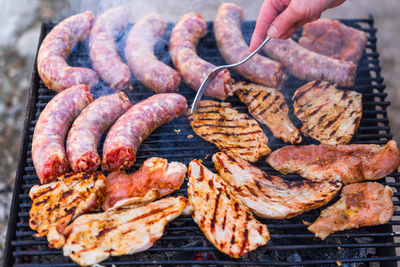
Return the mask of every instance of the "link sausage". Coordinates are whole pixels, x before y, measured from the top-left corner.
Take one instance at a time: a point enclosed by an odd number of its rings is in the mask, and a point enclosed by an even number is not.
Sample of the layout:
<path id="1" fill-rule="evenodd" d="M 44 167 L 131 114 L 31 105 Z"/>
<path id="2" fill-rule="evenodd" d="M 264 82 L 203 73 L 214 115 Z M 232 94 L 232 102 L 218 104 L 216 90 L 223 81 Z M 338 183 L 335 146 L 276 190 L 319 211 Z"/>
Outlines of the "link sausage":
<path id="1" fill-rule="evenodd" d="M 196 52 L 196 46 L 201 37 L 205 35 L 207 30 L 207 26 L 203 17 L 199 14 L 191 12 L 183 16 L 174 28 L 171 34 L 169 46 L 169 51 L 174 65 L 181 74 L 186 84 L 193 89 L 197 91 L 203 81 L 215 66 L 199 57 Z M 230 74 L 228 70 L 224 70 L 217 74 L 210 84 L 208 86 L 205 95 L 217 98 L 223 100 L 232 95 L 233 91 Z"/>
<path id="2" fill-rule="evenodd" d="M 93 20 L 93 14 L 89 11 L 86 12 L 72 16 L 64 20 L 52 29 L 52 31 L 45 37 L 38 52 L 37 63 L 38 72 L 45 85 L 50 89 L 59 92 L 74 85 L 85 84 L 91 88 L 95 86 L 99 80 L 96 72 L 90 69 L 81 67 L 70 67 L 65 60 L 74 46 L 85 39 L 89 35 Z"/>
<path id="3" fill-rule="evenodd" d="M 177 71 L 158 60 L 153 51 L 156 42 L 165 32 L 166 24 L 160 15 L 153 13 L 140 19 L 132 28 L 129 34 L 126 44 L 125 54 L 128 64 L 138 80 L 142 82 L 145 86 L 157 93 L 165 93 L 175 91 L 178 87 L 181 81 L 181 76 Z"/>
<path id="4" fill-rule="evenodd" d="M 102 169 L 108 171 L 113 171 L 130 168 L 136 160 L 136 152 L 143 140 L 149 136 L 156 128 L 176 118 L 184 113 L 187 108 L 187 101 L 182 95 L 174 93 L 167 93 L 163 94 L 157 94 L 150 97 L 145 100 L 140 102 L 132 107 L 116 121 L 109 131 L 106 137 L 103 148 L 103 152 Z"/>
<path id="5" fill-rule="evenodd" d="M 249 48 L 245 41 L 241 31 L 241 25 L 243 21 L 243 10 L 238 6 L 231 3 L 223 3 L 218 10 L 214 24 L 214 31 L 217 45 L 222 56 L 229 65 L 240 61 L 249 55 Z M 255 55 L 245 63 L 235 68 L 243 77 L 250 81 L 263 85 L 279 89 L 287 78 L 287 76 L 281 63 L 272 60 L 260 55 Z"/>
<path id="6" fill-rule="evenodd" d="M 346 87 L 350 87 L 354 85 L 356 75 L 357 65 L 352 62 L 338 60 L 313 52 L 302 47 L 291 39 L 284 40 L 280 39 L 272 39 L 264 48 L 265 53 L 272 58 L 280 61 L 288 70 L 291 73 L 296 77 L 305 81 L 322 80 L 333 82 Z"/>
<path id="7" fill-rule="evenodd" d="M 56 95 L 46 106 L 40 115 L 34 130 L 32 145 L 32 158 L 38 178 L 43 185 L 52 181 L 57 177 L 67 172 L 69 167 L 64 146 L 66 134 L 71 124 L 74 120 L 87 105 L 93 101 L 93 95 L 90 93 L 87 85 L 78 85 L 67 89 Z"/>
<path id="8" fill-rule="evenodd" d="M 127 25 L 129 16 L 128 11 L 126 7 L 118 7 L 107 11 L 100 16 L 96 21 L 90 34 L 89 47 L 89 52 L 93 65 L 93 67 L 97 72 L 103 81 L 110 85 L 114 90 L 119 91 L 128 87 L 131 75 L 129 67 L 124 63 L 118 53 L 115 39 L 124 29 Z"/>
<path id="9" fill-rule="evenodd" d="M 100 157 L 97 152 L 97 146 L 100 139 L 105 130 L 109 128 L 120 116 L 132 106 L 127 96 L 122 92 L 119 93 L 101 97 L 97 99 L 85 108 L 73 123 L 68 135 L 66 146 L 68 159 L 72 170 L 75 172 L 93 172 L 99 167 L 101 162 Z"/>

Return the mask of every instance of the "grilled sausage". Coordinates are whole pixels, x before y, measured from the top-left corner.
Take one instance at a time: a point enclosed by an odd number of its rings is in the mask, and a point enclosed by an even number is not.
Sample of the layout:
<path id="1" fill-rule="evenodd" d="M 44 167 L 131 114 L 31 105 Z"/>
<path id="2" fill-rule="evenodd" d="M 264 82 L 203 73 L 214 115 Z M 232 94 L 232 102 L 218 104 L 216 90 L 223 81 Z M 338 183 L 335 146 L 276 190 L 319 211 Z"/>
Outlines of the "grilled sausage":
<path id="1" fill-rule="evenodd" d="M 119 118 L 109 131 L 106 137 L 103 148 L 103 155 L 102 166 L 103 170 L 112 171 L 131 167 L 136 159 L 136 152 L 143 140 L 149 136 L 156 128 L 170 121 L 183 114 L 187 108 L 187 101 L 183 96 L 175 93 L 167 93 L 154 95 L 139 103 L 130 108 L 126 113 Z"/>
<path id="2" fill-rule="evenodd" d="M 196 45 L 200 39 L 202 37 L 206 34 L 207 26 L 203 17 L 199 14 L 191 12 L 183 16 L 172 31 L 169 46 L 169 51 L 171 55 L 172 61 L 175 67 L 181 74 L 186 84 L 193 89 L 197 91 L 203 81 L 215 66 L 199 57 L 196 52 Z M 230 73 L 226 69 L 217 74 L 208 86 L 205 95 L 223 100 L 232 95 L 233 92 Z"/>
<path id="3" fill-rule="evenodd" d="M 118 53 L 116 45 L 114 40 L 124 29 L 127 25 L 129 16 L 128 11 L 126 7 L 118 7 L 107 11 L 100 16 L 94 25 L 90 35 L 89 48 L 90 57 L 92 61 L 94 69 L 95 69 L 103 81 L 110 85 L 114 90 L 119 91 L 127 87 L 129 83 L 130 76 L 131 76 L 129 67 L 124 63 Z"/>
<path id="4" fill-rule="evenodd" d="M 165 33 L 166 25 L 165 21 L 158 14 L 152 13 L 140 19 L 132 28 L 130 32 L 126 43 L 125 54 L 128 63 L 132 71 L 135 75 L 137 79 L 141 81 L 145 86 L 157 93 L 164 93 L 176 91 L 181 81 L 181 77 L 179 73 L 172 68 L 157 59 L 153 52 L 154 46 L 158 39 L 160 37 Z"/>
<path id="5" fill-rule="evenodd" d="M 70 166 L 74 172 L 93 172 L 98 168 L 101 162 L 100 157 L 97 152 L 97 146 L 100 139 L 105 130 L 109 128 L 118 118 L 122 114 L 132 106 L 127 96 L 122 92 L 119 93 L 101 97 L 97 99 L 83 110 L 74 122 L 68 134 L 67 143 L 67 154 Z"/>
<path id="6" fill-rule="evenodd" d="M 288 70 L 291 74 L 300 79 L 308 81 L 317 80 L 322 80 L 334 82 L 342 86 L 349 87 L 354 85 L 356 75 L 357 65 L 352 62 L 342 61 L 312 52 L 302 47 L 291 39 L 284 40 L 282 39 L 272 39 L 264 48 L 265 53 L 270 57 L 281 62 Z"/>
<path id="7" fill-rule="evenodd" d="M 90 69 L 81 67 L 70 67 L 65 60 L 74 46 L 79 42 L 83 41 L 89 34 L 93 21 L 93 14 L 89 11 L 86 12 L 72 16 L 64 20 L 52 29 L 52 30 L 43 41 L 39 50 L 37 60 L 37 66 L 39 75 L 46 86 L 50 89 L 58 92 L 70 87 L 81 84 L 86 84 L 91 88 L 95 86 L 99 80 L 96 72 Z"/>
<path id="8" fill-rule="evenodd" d="M 52 181 L 57 177 L 67 172 L 69 167 L 64 146 L 66 133 L 73 121 L 86 106 L 93 101 L 93 95 L 90 93 L 87 85 L 78 85 L 65 90 L 56 95 L 47 105 L 40 115 L 34 130 L 32 145 L 32 158 L 38 178 L 43 185 Z"/>
<path id="9" fill-rule="evenodd" d="M 249 55 L 249 49 L 243 37 L 241 30 L 241 26 L 243 19 L 243 12 L 240 7 L 232 3 L 223 3 L 218 10 L 214 24 L 214 31 L 217 45 L 222 56 L 229 65 L 240 61 Z M 287 76 L 282 65 L 282 64 L 267 58 L 260 55 L 255 55 L 245 63 L 235 68 L 240 74 L 248 80 L 256 83 L 275 88 L 280 88 L 287 78 Z"/>

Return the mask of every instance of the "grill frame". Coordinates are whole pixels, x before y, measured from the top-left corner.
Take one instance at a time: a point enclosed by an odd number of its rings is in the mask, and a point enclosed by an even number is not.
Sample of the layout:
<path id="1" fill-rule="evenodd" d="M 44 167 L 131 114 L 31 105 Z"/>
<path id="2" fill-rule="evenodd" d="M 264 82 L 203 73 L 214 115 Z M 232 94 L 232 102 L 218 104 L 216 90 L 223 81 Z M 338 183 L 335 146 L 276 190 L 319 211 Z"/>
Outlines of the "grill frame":
<path id="1" fill-rule="evenodd" d="M 29 202 L 23 201 L 28 198 L 27 193 L 32 185 L 38 182 L 30 158 L 30 146 L 33 132 L 32 125 L 39 114 L 36 109 L 43 109 L 46 103 L 55 94 L 45 89 L 38 75 L 35 63 L 32 77 L 20 151 L 11 207 L 3 261 L 3 266 L 67 266 L 76 266 L 68 258 L 64 258 L 58 263 L 42 264 L 42 254 L 59 255 L 62 251 L 46 249 L 47 242 L 42 239 L 25 240 L 33 233 L 22 218 L 29 217 L 28 213 L 30 206 Z M 400 221 L 393 220 L 387 224 L 375 227 L 365 227 L 359 230 L 345 231 L 331 235 L 326 241 L 319 241 L 312 237 L 312 233 L 296 233 L 296 229 L 300 230 L 306 228 L 301 223 L 301 218 L 313 221 L 317 216 L 320 208 L 290 220 L 260 220 L 267 223 L 271 233 L 272 240 L 276 240 L 277 244 L 271 241 L 265 246 L 256 250 L 272 254 L 276 251 L 290 251 L 294 253 L 308 249 L 315 251 L 319 249 L 324 249 L 328 250 L 340 247 L 344 250 L 355 248 L 376 248 L 376 256 L 365 258 L 346 258 L 339 260 L 344 263 L 384 262 L 389 266 L 396 266 L 396 261 L 400 261 L 400 256 L 396 256 L 395 247 L 400 247 L 400 243 L 394 243 L 394 236 L 400 236 L 400 232 L 393 232 L 392 225 L 400 225 Z M 383 79 L 380 74 L 379 55 L 376 51 L 376 30 L 373 25 L 373 18 L 354 20 L 341 20 L 344 24 L 355 25 L 369 25 L 364 29 L 369 35 L 367 49 L 371 50 L 365 62 L 365 56 L 360 62 L 355 89 L 359 91 L 372 91 L 363 95 L 363 107 L 374 106 L 373 112 L 370 108 L 363 111 L 363 116 L 357 136 L 351 143 L 374 143 L 383 144 L 393 137 L 388 123 L 386 109 L 390 102 L 385 100 L 387 95 L 384 91 Z M 195 260 L 173 259 L 175 253 L 166 260 L 140 260 L 142 253 L 132 256 L 114 257 L 101 264 L 108 265 L 114 264 L 121 265 L 141 264 L 168 265 L 180 264 L 185 265 L 201 264 L 230 265 L 277 265 L 281 266 L 319 264 L 335 264 L 338 259 L 293 261 L 280 262 L 272 260 L 250 261 L 246 258 L 239 260 L 235 260 L 218 253 L 214 247 L 205 239 L 204 235 L 198 235 L 199 230 L 190 217 L 186 216 L 178 219 L 185 226 L 168 227 L 162 242 L 173 242 L 184 237 L 200 240 L 195 247 L 174 247 L 170 248 L 157 246 L 161 241 L 157 241 L 155 247 L 150 249 L 151 253 L 167 253 L 174 250 L 180 253 L 199 253 L 208 260 Z M 155 131 L 143 145 L 144 152 L 161 143 L 160 153 L 169 152 L 174 143 L 171 137 L 178 135 L 173 132 L 173 125 L 184 125 L 186 118 L 178 118 L 179 124 L 168 124 Z M 209 33 L 199 42 L 198 51 L 201 56 L 207 55 L 209 51 L 217 50 L 212 34 L 212 22 L 208 23 Z M 129 92 L 128 95 L 135 103 L 151 94 L 140 83 L 136 83 L 137 91 Z M 294 90 L 284 93 L 292 115 L 292 110 L 290 96 L 296 88 L 305 83 L 291 77 L 285 88 L 291 86 Z M 198 141 L 205 145 L 204 151 L 213 147 L 195 135 L 187 126 L 179 135 L 193 134 L 195 138 L 186 142 L 190 144 Z M 279 244 L 279 239 L 286 239 L 293 240 L 302 239 L 311 240 L 308 245 L 291 245 Z M 391 174 L 392 181 L 386 179 L 385 184 L 393 186 L 398 190 L 400 186 L 399 173 Z M 348 238 L 375 238 L 374 243 L 345 243 Z M 176 155 L 184 161 L 193 158 L 188 154 L 194 151 L 197 147 L 189 147 L 180 151 L 184 155 Z M 284 143 L 273 139 L 269 130 L 263 127 L 270 140 L 271 148 L 275 149 Z M 254 22 L 245 22 L 242 28 L 248 41 Z M 195 93 L 185 86 L 181 86 L 182 92 L 188 99 L 190 105 Z M 39 47 L 47 32 L 54 24 L 43 24 L 39 41 Z M 222 62 L 218 50 L 209 60 L 217 65 Z M 211 161 L 211 154 L 218 150 L 214 147 L 210 152 L 210 156 L 207 160 L 203 159 L 206 166 L 214 171 Z M 138 161 L 133 167 L 137 168 L 146 157 L 163 155 L 142 155 L 139 150 Z M 184 231 L 197 234 L 177 236 L 170 235 L 168 231 L 175 233 Z M 233 105 L 243 112 L 247 111 L 243 104 L 237 104 L 238 100 L 233 100 Z M 267 167 L 259 161 L 258 165 L 272 174 L 278 174 Z M 156 47 L 156 52 L 165 50 L 165 43 Z M 297 175 L 280 175 L 289 179 L 298 179 Z M 169 39 L 170 30 L 173 25 L 169 24 L 165 40 Z M 363 75 L 374 73 L 375 77 L 359 77 L 359 73 Z M 27 246 L 37 246 L 40 250 L 27 250 Z M 306 143 L 316 143 L 311 138 L 304 138 Z M 207 259 L 209 250 L 216 259 Z M 299 122 L 293 115 L 291 119 L 299 127 Z M 162 60 L 171 65 L 169 57 Z M 185 193 L 186 189 L 180 189 L 177 194 Z M 339 244 L 330 241 L 340 238 Z M 295 34 L 295 39 L 299 37 L 300 31 Z M 238 75 L 233 72 L 235 78 L 240 79 Z M 395 193 L 394 197 L 398 198 L 400 193 Z M 125 34 L 119 42 L 124 42 Z M 400 201 L 395 201 L 395 206 L 399 205 Z M 24 232 L 16 229 L 29 229 Z M 337 196 L 331 203 L 338 200 Z M 167 144 L 164 151 L 163 144 Z M 366 62 L 369 66 L 361 64 Z M 399 211 L 394 215 L 400 215 Z M 380 106 L 380 110 L 375 109 Z M 231 99 L 227 100 L 232 103 Z"/>

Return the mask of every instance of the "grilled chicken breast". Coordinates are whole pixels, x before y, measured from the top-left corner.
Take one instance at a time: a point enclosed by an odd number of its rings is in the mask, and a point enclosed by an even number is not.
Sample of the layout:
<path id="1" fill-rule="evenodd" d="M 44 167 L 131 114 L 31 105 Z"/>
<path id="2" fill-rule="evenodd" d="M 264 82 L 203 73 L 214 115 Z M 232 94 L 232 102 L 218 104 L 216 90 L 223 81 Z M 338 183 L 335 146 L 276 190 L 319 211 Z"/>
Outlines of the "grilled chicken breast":
<path id="1" fill-rule="evenodd" d="M 331 206 L 322 211 L 320 217 L 312 224 L 307 228 L 317 237 L 324 239 L 332 233 L 338 231 L 365 226 L 384 224 L 391 220 L 394 210 L 392 198 L 393 192 L 390 187 L 374 182 L 368 182 L 366 183 L 352 184 L 344 187 L 342 191 L 340 200 Z"/>
<path id="2" fill-rule="evenodd" d="M 237 258 L 267 243 L 269 239 L 269 233 L 266 225 L 262 224 L 257 220 L 253 216 L 242 203 L 238 200 L 227 190 L 226 185 L 222 178 L 210 171 L 197 160 L 193 160 L 189 165 L 189 169 L 188 173 L 189 179 L 188 195 L 190 203 L 194 209 L 192 215 L 195 221 L 208 239 L 218 250 L 232 257 Z"/>
<path id="3" fill-rule="evenodd" d="M 103 210 L 113 207 L 117 202 L 127 198 L 138 197 L 143 197 L 148 192 L 155 188 L 158 194 L 158 198 L 169 194 L 180 188 L 186 175 L 187 169 L 186 165 L 178 162 L 172 162 L 168 163 L 167 159 L 153 157 L 146 160 L 140 168 L 139 170 L 131 174 L 128 174 L 124 171 L 118 171 L 110 173 L 107 177 L 107 191 L 106 198 L 102 206 Z"/>
<path id="4" fill-rule="evenodd" d="M 38 232 L 35 236 L 38 237 L 47 236 L 49 243 L 49 247 L 54 248 L 59 248 L 63 246 L 65 242 L 64 233 L 65 227 L 73 220 L 80 215 L 98 208 L 104 199 L 106 189 L 105 176 L 100 172 L 96 172 L 91 174 L 82 173 L 72 174 L 66 174 L 57 178 L 59 180 L 42 186 L 36 185 L 31 188 L 29 195 L 33 202 L 30 212 L 30 217 L 29 224 L 32 229 Z"/>
<path id="5" fill-rule="evenodd" d="M 236 94 L 243 103 L 247 105 L 250 113 L 255 119 L 267 126 L 275 137 L 292 144 L 298 144 L 302 142 L 299 130 L 296 128 L 290 120 L 288 115 L 289 109 L 285 101 L 284 95 L 275 89 L 251 83 L 245 82 L 238 82 L 233 85 Z"/>
<path id="6" fill-rule="evenodd" d="M 268 139 L 263 132 L 261 128 L 255 120 L 251 118 L 245 113 L 241 113 L 231 107 L 230 103 L 207 100 L 199 101 L 198 110 L 193 114 L 187 116 L 195 133 L 205 140 L 214 144 L 222 151 L 230 151 L 231 153 L 253 163 L 263 156 L 269 154 L 271 150 L 268 146 Z"/>
<path id="7" fill-rule="evenodd" d="M 275 169 L 283 173 L 297 173 L 303 177 L 310 180 L 339 180 L 346 184 L 359 182 L 367 180 L 376 180 L 385 177 L 400 167 L 400 153 L 396 142 L 392 140 L 382 147 L 378 145 L 368 144 L 336 145 L 316 145 L 294 146 L 286 146 L 279 149 L 270 154 L 266 161 Z"/>
<path id="8" fill-rule="evenodd" d="M 182 196 L 177 197 L 170 197 L 159 200 L 140 207 L 125 206 L 116 208 L 112 208 L 103 213 L 89 214 L 81 216 L 74 221 L 68 228 L 70 234 L 63 249 L 64 256 L 68 256 L 74 261 L 82 266 L 86 266 L 98 263 L 106 259 L 111 256 L 116 256 L 137 253 L 146 250 L 152 246 L 156 241 L 162 237 L 166 224 L 181 215 L 187 204 L 187 199 Z"/>
<path id="9" fill-rule="evenodd" d="M 341 187 L 340 181 L 332 181 L 314 182 L 305 180 L 299 181 L 288 181 L 276 176 L 271 176 L 256 167 L 237 157 L 221 152 L 213 154 L 213 160 L 215 167 L 219 174 L 224 180 L 229 190 L 234 197 L 241 200 L 243 204 L 249 208 L 257 215 L 264 218 L 282 219 L 291 218 L 312 209 L 320 207 L 326 204 L 337 194 Z"/>
<path id="10" fill-rule="evenodd" d="M 317 81 L 312 81 L 297 89 L 292 98 L 294 110 L 295 114 L 303 124 L 301 131 L 305 134 L 319 141 L 323 144 L 346 144 L 351 140 L 357 129 L 360 123 L 362 115 L 362 98 L 361 94 L 353 91 L 338 90 L 335 84 L 327 82 Z"/>

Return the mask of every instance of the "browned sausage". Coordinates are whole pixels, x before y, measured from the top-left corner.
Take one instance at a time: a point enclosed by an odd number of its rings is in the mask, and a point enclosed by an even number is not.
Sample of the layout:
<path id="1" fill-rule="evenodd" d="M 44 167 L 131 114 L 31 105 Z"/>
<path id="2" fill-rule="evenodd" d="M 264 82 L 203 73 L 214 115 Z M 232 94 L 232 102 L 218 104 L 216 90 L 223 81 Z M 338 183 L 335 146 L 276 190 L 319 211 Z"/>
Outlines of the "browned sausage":
<path id="1" fill-rule="evenodd" d="M 140 102 L 132 107 L 116 121 L 107 134 L 103 147 L 103 151 L 102 170 L 113 171 L 126 168 L 130 168 L 136 160 L 136 152 L 143 140 L 149 136 L 157 127 L 168 122 L 181 115 L 187 110 L 187 101 L 182 95 L 174 93 L 166 93 L 164 94 L 157 94 L 150 97 L 145 100 Z"/>
<path id="2" fill-rule="evenodd" d="M 34 130 L 32 145 L 32 159 L 35 167 L 36 173 L 41 183 L 44 184 L 51 182 L 55 178 L 67 172 L 69 167 L 64 146 L 66 134 L 71 124 L 74 120 L 87 105 L 93 101 L 93 95 L 90 93 L 87 85 L 79 85 L 67 89 L 56 95 L 46 106 L 40 115 Z"/>
<path id="3" fill-rule="evenodd" d="M 93 63 L 93 67 L 97 72 L 102 80 L 111 86 L 115 90 L 119 91 L 128 87 L 131 75 L 129 67 L 124 63 L 118 53 L 114 39 L 124 30 L 128 23 L 129 14 L 126 7 L 118 7 L 107 11 L 100 16 L 96 21 L 90 34 L 89 49 L 90 57 Z"/>
<path id="4" fill-rule="evenodd" d="M 145 86 L 157 93 L 164 93 L 176 91 L 181 81 L 181 77 L 179 73 L 172 68 L 157 59 L 153 52 L 155 43 L 165 32 L 166 24 L 160 15 L 153 13 L 140 19 L 132 28 L 126 42 L 125 54 L 128 64 L 138 80 L 142 82 Z"/>
<path id="5" fill-rule="evenodd" d="M 350 87 L 354 85 L 356 75 L 357 65 L 352 62 L 346 61 L 342 61 L 335 59 L 313 52 L 302 47 L 291 39 L 284 40 L 280 39 L 272 39 L 264 48 L 264 50 L 268 56 L 280 61 L 288 70 L 291 73 L 296 77 L 305 81 L 322 80 L 334 82 L 342 86 Z"/>
<path id="6" fill-rule="evenodd" d="M 83 41 L 89 35 L 93 20 L 93 14 L 89 11 L 86 12 L 72 16 L 64 20 L 52 29 L 52 30 L 44 39 L 39 50 L 37 60 L 37 66 L 39 74 L 44 83 L 48 88 L 58 92 L 75 85 L 84 84 L 88 85 L 90 88 L 95 86 L 99 80 L 96 72 L 90 69 L 81 67 L 70 67 L 65 60 L 74 46 L 79 42 Z"/>
<path id="7" fill-rule="evenodd" d="M 222 56 L 229 65 L 240 61 L 247 57 L 250 53 L 241 31 L 241 26 L 243 19 L 243 10 L 238 6 L 231 3 L 223 3 L 218 10 L 214 24 L 214 31 L 217 45 Z M 255 55 L 245 63 L 235 68 L 243 77 L 250 81 L 267 86 L 279 89 L 287 78 L 284 68 L 280 63 L 259 55 Z"/>
<path id="8" fill-rule="evenodd" d="M 203 81 L 215 66 L 199 57 L 196 52 L 196 46 L 201 37 L 205 35 L 207 30 L 207 26 L 204 19 L 200 14 L 192 13 L 185 14 L 174 28 L 171 34 L 169 46 L 169 51 L 171 55 L 173 64 L 181 74 L 186 84 L 193 89 L 197 91 Z M 228 70 L 224 70 L 217 74 L 216 76 L 208 86 L 205 95 L 217 98 L 223 100 L 232 95 L 233 91 L 230 74 Z"/>
<path id="9" fill-rule="evenodd" d="M 121 115 L 132 106 L 127 96 L 122 92 L 119 93 L 100 97 L 93 102 L 84 109 L 74 122 L 68 134 L 66 146 L 69 163 L 73 172 L 93 172 L 99 167 L 101 162 L 100 157 L 97 152 L 97 146 L 100 139 L 105 130 L 109 128 Z"/>

